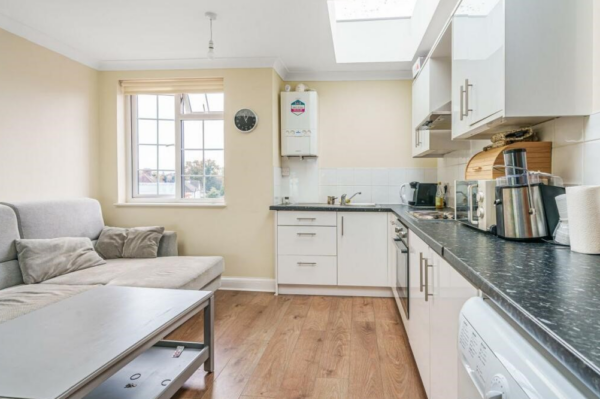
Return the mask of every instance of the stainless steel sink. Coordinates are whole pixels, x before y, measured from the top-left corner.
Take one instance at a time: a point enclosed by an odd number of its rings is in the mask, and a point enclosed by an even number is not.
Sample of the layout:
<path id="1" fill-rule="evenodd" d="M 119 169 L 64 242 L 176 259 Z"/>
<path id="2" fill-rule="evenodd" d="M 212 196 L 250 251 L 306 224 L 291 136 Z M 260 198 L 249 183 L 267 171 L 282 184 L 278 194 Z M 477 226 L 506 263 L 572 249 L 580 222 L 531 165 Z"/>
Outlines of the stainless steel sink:
<path id="1" fill-rule="evenodd" d="M 291 204 L 297 206 L 318 207 L 335 207 L 343 209 L 343 208 L 348 207 L 376 207 L 379 205 L 375 203 L 354 203 L 352 202 L 343 206 L 338 203 L 334 205 L 330 205 L 323 203 L 299 203 Z"/>

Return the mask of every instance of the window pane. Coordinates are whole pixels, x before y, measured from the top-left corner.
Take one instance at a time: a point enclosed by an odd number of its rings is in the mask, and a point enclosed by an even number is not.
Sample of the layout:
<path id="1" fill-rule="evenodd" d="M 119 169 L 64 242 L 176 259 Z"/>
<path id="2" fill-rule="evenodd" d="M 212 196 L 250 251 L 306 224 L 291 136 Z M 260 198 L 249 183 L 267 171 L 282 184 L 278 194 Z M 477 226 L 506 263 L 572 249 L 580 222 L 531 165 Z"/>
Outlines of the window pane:
<path id="1" fill-rule="evenodd" d="M 163 170 L 171 170 L 175 168 L 175 146 L 171 145 L 172 146 L 158 146 L 159 150 L 158 169 Z"/>
<path id="2" fill-rule="evenodd" d="M 202 151 L 192 150 L 184 150 L 183 153 L 183 157 L 184 175 L 202 175 L 203 171 L 202 160 L 203 160 Z"/>
<path id="3" fill-rule="evenodd" d="M 206 150 L 205 153 L 205 175 L 217 175 L 222 176 L 224 168 L 224 151 L 220 150 Z"/>
<path id="4" fill-rule="evenodd" d="M 223 112 L 224 110 L 224 93 L 207 93 L 208 107 L 209 111 L 212 112 Z"/>
<path id="5" fill-rule="evenodd" d="M 156 144 L 157 138 L 157 122 L 154 120 L 138 120 L 138 144 Z"/>
<path id="6" fill-rule="evenodd" d="M 138 118 L 157 118 L 157 95 L 137 95 L 138 113 Z"/>
<path id="7" fill-rule="evenodd" d="M 189 101 L 190 103 L 191 111 L 195 113 L 200 112 L 206 112 L 208 111 L 208 107 L 206 98 L 206 94 L 201 93 L 203 94 L 188 94 Z"/>
<path id="8" fill-rule="evenodd" d="M 206 149 L 224 149 L 224 120 L 208 120 L 204 122 L 205 133 L 204 144 Z"/>
<path id="9" fill-rule="evenodd" d="M 174 100 L 175 96 L 169 95 L 171 96 L 160 95 L 162 96 L 158 96 L 159 112 L 159 119 L 175 119 L 175 104 Z"/>
<path id="10" fill-rule="evenodd" d="M 158 122 L 159 135 L 158 133 L 159 140 L 159 144 L 164 144 L 175 145 L 175 121 L 162 121 L 162 120 Z"/>
<path id="11" fill-rule="evenodd" d="M 176 187 L 175 172 L 173 171 L 159 171 L 158 178 L 158 191 L 160 195 L 164 195 L 175 196 Z"/>
<path id="12" fill-rule="evenodd" d="M 212 176 L 214 177 L 206 177 L 205 196 L 207 198 L 221 198 L 224 196 L 224 192 L 223 177 L 218 177 Z"/>
<path id="13" fill-rule="evenodd" d="M 138 169 L 145 169 L 156 170 L 158 165 L 157 164 L 157 146 L 149 145 L 138 145 L 139 150 L 138 155 Z"/>
<path id="14" fill-rule="evenodd" d="M 202 134 L 203 130 L 203 126 L 202 121 L 183 121 L 183 130 L 184 140 L 183 147 L 191 149 L 198 149 L 203 148 Z"/>
<path id="15" fill-rule="evenodd" d="M 140 170 L 138 173 L 138 191 L 139 195 L 156 195 L 158 187 L 157 184 L 157 171 L 149 170 Z"/>
<path id="16" fill-rule="evenodd" d="M 193 199 L 204 198 L 203 182 L 204 178 L 201 176 L 184 176 L 182 179 L 183 194 L 184 198 Z"/>

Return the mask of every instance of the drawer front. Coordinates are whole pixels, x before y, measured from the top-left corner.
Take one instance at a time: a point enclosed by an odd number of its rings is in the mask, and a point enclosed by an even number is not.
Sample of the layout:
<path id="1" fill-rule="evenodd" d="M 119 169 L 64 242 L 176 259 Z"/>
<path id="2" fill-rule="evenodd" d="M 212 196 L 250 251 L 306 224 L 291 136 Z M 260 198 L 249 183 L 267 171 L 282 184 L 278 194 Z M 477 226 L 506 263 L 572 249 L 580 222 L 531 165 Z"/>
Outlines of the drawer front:
<path id="1" fill-rule="evenodd" d="M 329 256 L 335 256 L 337 253 L 336 234 L 336 227 L 288 226 L 278 226 L 278 255 L 306 255 Z"/>
<path id="2" fill-rule="evenodd" d="M 278 211 L 278 225 L 282 226 L 336 226 L 337 217 L 336 216 L 336 212 L 316 212 L 294 211 Z"/>
<path id="3" fill-rule="evenodd" d="M 334 256 L 278 256 L 278 284 L 321 285 L 337 285 L 337 258 Z"/>

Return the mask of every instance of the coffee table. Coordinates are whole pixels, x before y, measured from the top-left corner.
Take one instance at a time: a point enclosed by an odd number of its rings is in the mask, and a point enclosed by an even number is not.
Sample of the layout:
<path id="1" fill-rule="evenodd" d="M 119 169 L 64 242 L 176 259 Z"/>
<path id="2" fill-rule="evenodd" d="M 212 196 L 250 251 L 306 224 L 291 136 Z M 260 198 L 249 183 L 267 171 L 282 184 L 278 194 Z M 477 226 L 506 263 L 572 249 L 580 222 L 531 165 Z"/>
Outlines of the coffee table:
<path id="1" fill-rule="evenodd" d="M 37 399 L 56 398 L 170 398 L 203 363 L 206 371 L 212 372 L 214 368 L 214 297 L 212 292 L 107 286 L 100 286 L 4 323 L 0 324 L 0 397 Z M 160 341 L 167 335 L 202 310 L 205 310 L 204 327 L 204 343 Z M 175 353 L 179 346 L 185 347 L 178 358 Z"/>

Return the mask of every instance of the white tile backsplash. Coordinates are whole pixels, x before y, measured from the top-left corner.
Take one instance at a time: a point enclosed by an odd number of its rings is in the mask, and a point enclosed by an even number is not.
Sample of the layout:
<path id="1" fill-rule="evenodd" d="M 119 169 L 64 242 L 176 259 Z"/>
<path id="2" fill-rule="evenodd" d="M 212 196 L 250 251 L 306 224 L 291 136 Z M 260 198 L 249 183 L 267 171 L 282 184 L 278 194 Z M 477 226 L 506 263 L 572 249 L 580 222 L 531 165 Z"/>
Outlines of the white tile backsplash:
<path id="1" fill-rule="evenodd" d="M 372 173 L 371 169 L 365 168 L 356 168 L 358 169 L 354 169 L 354 184 L 362 186 L 370 186 L 372 183 Z"/>
<path id="2" fill-rule="evenodd" d="M 583 144 L 584 148 L 583 169 L 583 184 L 588 185 L 600 185 L 600 170 L 599 166 L 600 162 L 600 140 L 595 140 L 593 141 L 589 141 Z"/>
<path id="3" fill-rule="evenodd" d="M 563 117 L 554 120 L 555 127 L 554 130 L 554 147 L 559 147 L 567 145 L 579 143 L 584 141 L 584 117 Z"/>
<path id="4" fill-rule="evenodd" d="M 399 185 L 404 184 L 407 180 L 405 172 L 405 169 L 399 168 L 392 168 L 394 169 L 389 169 L 389 176 L 388 185 Z"/>
<path id="5" fill-rule="evenodd" d="M 336 185 L 337 177 L 337 169 L 333 168 L 322 168 L 324 169 L 320 169 L 320 185 L 331 186 L 332 186 Z"/>
<path id="6" fill-rule="evenodd" d="M 371 187 L 372 195 L 372 202 L 378 203 L 381 204 L 386 204 L 390 203 L 389 191 L 389 187 L 387 186 L 373 186 Z"/>
<path id="7" fill-rule="evenodd" d="M 382 168 L 378 168 L 376 169 L 372 169 L 372 185 L 375 186 L 387 186 L 389 183 L 389 170 L 387 169 Z"/>
<path id="8" fill-rule="evenodd" d="M 345 168 L 341 169 L 337 169 L 337 172 L 336 185 L 341 186 L 347 185 L 346 186 L 355 184 L 354 183 L 354 169 L 348 168 Z"/>

